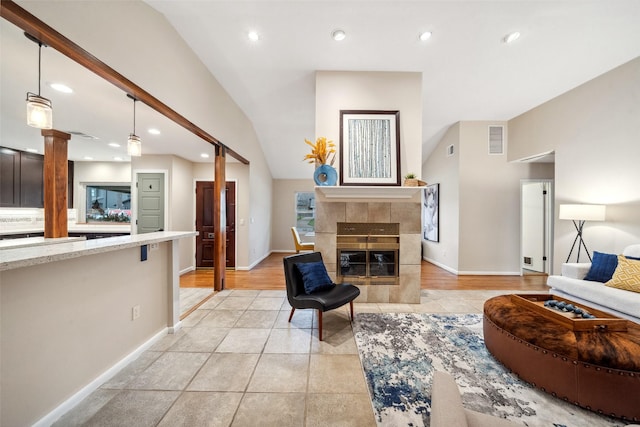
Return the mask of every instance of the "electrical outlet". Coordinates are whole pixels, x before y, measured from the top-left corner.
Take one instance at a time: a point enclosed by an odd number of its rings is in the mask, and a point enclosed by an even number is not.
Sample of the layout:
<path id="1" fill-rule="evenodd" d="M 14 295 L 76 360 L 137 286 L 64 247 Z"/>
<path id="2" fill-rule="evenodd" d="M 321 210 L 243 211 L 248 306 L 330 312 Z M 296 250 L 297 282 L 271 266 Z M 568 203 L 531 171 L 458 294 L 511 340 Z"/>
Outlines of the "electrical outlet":
<path id="1" fill-rule="evenodd" d="M 159 248 L 159 243 L 155 242 L 157 243 L 151 243 L 150 246 L 150 250 L 153 251 L 158 250 Z"/>
<path id="2" fill-rule="evenodd" d="M 132 320 L 135 320 L 139 318 L 140 316 L 140 305 L 135 305 L 137 306 L 132 307 Z"/>

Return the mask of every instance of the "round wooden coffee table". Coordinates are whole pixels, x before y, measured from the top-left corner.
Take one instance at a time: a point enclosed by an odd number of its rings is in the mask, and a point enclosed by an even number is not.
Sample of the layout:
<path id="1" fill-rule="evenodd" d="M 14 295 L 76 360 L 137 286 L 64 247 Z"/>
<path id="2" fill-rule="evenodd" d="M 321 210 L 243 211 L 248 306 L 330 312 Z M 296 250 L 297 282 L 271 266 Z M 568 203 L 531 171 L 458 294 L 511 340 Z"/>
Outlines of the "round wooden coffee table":
<path id="1" fill-rule="evenodd" d="M 492 298 L 485 302 L 483 327 L 485 344 L 490 353 L 506 367 L 523 379 L 536 387 L 557 397 L 596 412 L 632 421 L 640 421 L 640 325 L 559 297 L 546 294 L 533 295 L 505 295 Z M 571 303 L 595 315 L 596 319 L 584 319 L 574 314 L 544 307 L 544 300 L 555 299 Z"/>

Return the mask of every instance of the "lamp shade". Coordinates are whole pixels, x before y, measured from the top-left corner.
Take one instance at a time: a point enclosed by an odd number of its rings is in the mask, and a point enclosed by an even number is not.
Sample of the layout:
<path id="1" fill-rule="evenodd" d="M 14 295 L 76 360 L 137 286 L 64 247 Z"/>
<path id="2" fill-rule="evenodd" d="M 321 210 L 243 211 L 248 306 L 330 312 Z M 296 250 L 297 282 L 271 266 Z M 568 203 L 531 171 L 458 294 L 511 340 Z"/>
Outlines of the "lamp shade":
<path id="1" fill-rule="evenodd" d="M 141 156 L 142 152 L 141 147 L 141 138 L 134 134 L 130 134 L 128 139 L 127 150 L 129 155 L 132 156 Z"/>
<path id="2" fill-rule="evenodd" d="M 559 219 L 568 220 L 598 221 L 605 221 L 605 215 L 606 205 L 577 204 L 560 204 Z"/>
<path id="3" fill-rule="evenodd" d="M 30 126 L 43 129 L 52 129 L 52 105 L 50 100 L 32 93 L 27 93 L 27 124 Z"/>

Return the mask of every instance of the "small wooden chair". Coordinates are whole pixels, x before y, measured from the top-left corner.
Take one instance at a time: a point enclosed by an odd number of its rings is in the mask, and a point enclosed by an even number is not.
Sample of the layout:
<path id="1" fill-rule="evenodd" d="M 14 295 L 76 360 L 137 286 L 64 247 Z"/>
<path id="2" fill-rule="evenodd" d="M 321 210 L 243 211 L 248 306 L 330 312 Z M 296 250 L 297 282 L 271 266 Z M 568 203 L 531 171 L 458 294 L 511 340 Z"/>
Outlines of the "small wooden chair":
<path id="1" fill-rule="evenodd" d="M 291 227 L 291 229 L 293 236 L 296 252 L 296 253 L 300 253 L 300 251 L 314 251 L 314 243 L 308 242 L 310 243 L 305 243 L 301 242 L 299 235 L 297 231 L 296 227 Z"/>

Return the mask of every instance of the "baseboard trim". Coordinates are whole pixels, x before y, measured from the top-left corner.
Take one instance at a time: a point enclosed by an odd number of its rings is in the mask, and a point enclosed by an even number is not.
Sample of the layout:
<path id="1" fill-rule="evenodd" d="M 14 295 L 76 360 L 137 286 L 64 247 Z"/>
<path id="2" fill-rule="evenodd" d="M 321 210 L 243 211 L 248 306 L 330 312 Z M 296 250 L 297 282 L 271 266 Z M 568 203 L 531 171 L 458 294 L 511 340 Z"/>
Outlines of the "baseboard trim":
<path id="1" fill-rule="evenodd" d="M 155 343 L 163 337 L 167 335 L 169 328 L 164 328 L 159 332 L 132 352 L 103 373 L 42 418 L 32 425 L 35 427 L 47 427 L 51 425 L 107 381 L 117 374 L 121 370 L 138 357 Z"/>
<path id="2" fill-rule="evenodd" d="M 470 275 L 493 276 L 520 276 L 522 275 L 520 271 L 515 272 L 501 271 L 459 271 L 454 269 L 450 267 L 427 257 L 423 257 L 423 260 L 431 263 L 451 273 L 458 275 Z"/>
<path id="3" fill-rule="evenodd" d="M 179 271 L 179 275 L 182 275 L 187 273 L 196 269 L 193 265 Z"/>
<path id="4" fill-rule="evenodd" d="M 458 271 L 448 266 L 427 257 L 423 257 L 423 260 L 433 264 L 447 271 L 456 275 L 459 275 Z"/>

